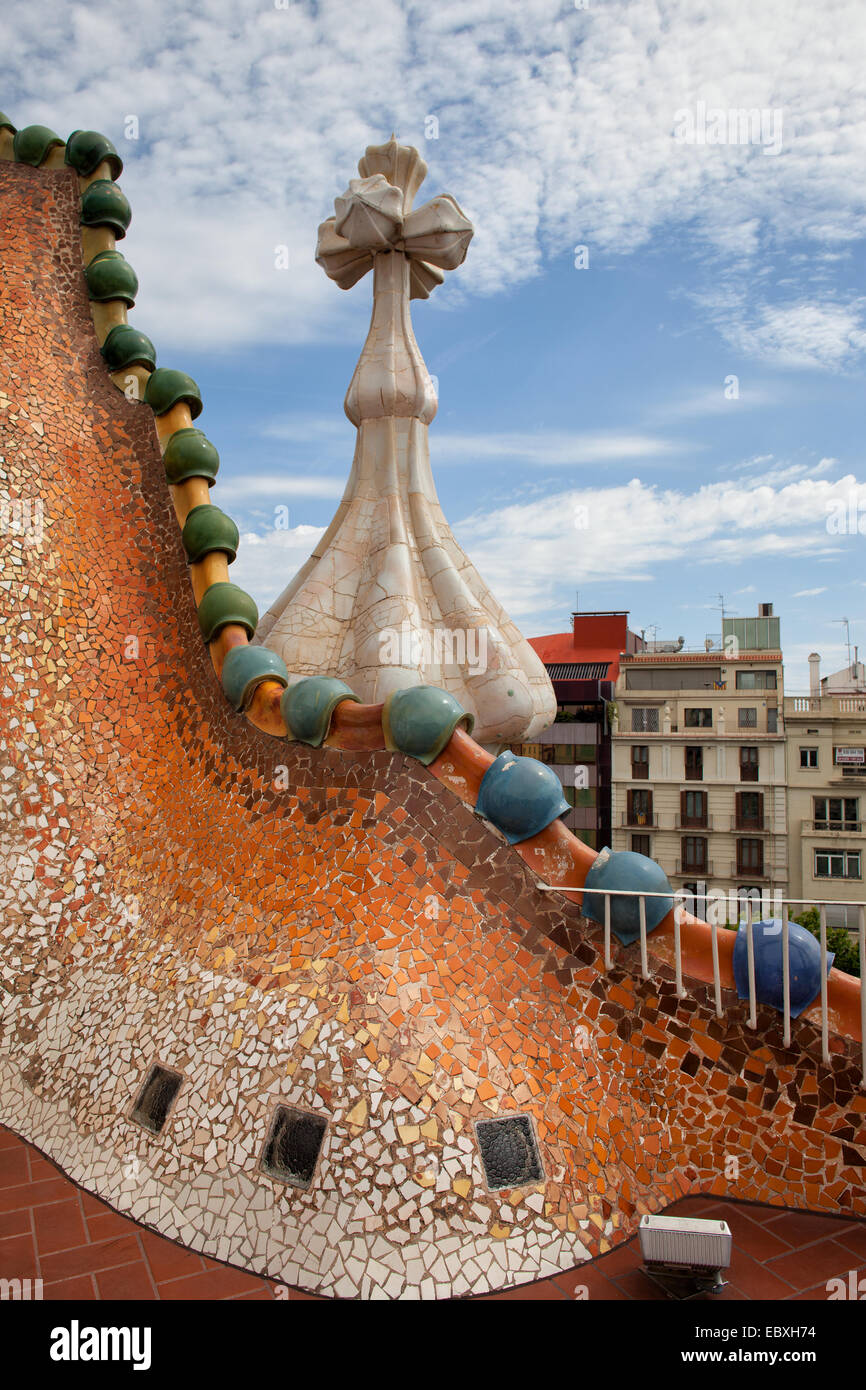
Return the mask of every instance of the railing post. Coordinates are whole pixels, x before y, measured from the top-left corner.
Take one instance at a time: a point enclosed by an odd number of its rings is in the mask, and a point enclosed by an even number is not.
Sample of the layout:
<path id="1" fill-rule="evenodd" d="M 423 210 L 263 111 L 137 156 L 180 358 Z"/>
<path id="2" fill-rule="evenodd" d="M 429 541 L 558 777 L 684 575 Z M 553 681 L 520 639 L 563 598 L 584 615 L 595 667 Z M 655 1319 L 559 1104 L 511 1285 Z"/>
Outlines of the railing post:
<path id="1" fill-rule="evenodd" d="M 786 904 L 782 909 L 782 941 L 783 963 L 783 1015 L 784 1019 L 783 1042 L 784 1046 L 790 1046 L 791 1040 L 790 985 L 789 930 L 789 910 Z"/>
<path id="2" fill-rule="evenodd" d="M 611 948 L 611 899 L 609 893 L 604 893 L 604 949 L 605 968 L 608 972 L 613 966 Z"/>
<path id="3" fill-rule="evenodd" d="M 643 894 L 639 898 L 639 918 L 641 953 L 641 964 L 642 978 L 645 980 L 649 978 L 649 971 L 647 949 L 646 908 L 646 900 Z"/>
<path id="4" fill-rule="evenodd" d="M 719 1018 L 723 1017 L 718 946 L 718 923 L 714 921 L 711 924 L 711 941 L 716 1014 Z"/>
<path id="5" fill-rule="evenodd" d="M 858 910 L 858 933 L 861 982 L 860 1005 L 861 1041 L 861 1088 L 866 1088 L 866 989 L 864 979 L 864 965 L 866 965 L 866 908 L 861 905 Z"/>
<path id="6" fill-rule="evenodd" d="M 675 893 L 674 902 L 674 928 L 676 992 L 679 999 L 686 997 L 686 993 L 683 987 L 682 974 L 681 941 L 679 914 L 682 905 L 678 900 L 678 893 Z"/>
<path id="7" fill-rule="evenodd" d="M 821 969 L 821 1007 L 822 1029 L 822 1059 L 825 1064 L 829 1064 L 830 1059 L 829 1048 L 828 984 L 827 975 L 827 939 L 826 906 L 822 904 L 819 910 L 820 923 Z"/>
<path id="8" fill-rule="evenodd" d="M 749 1019 L 748 1025 L 752 1030 L 757 1028 L 756 992 L 753 929 L 753 904 L 750 897 L 746 903 L 747 956 L 748 960 Z"/>

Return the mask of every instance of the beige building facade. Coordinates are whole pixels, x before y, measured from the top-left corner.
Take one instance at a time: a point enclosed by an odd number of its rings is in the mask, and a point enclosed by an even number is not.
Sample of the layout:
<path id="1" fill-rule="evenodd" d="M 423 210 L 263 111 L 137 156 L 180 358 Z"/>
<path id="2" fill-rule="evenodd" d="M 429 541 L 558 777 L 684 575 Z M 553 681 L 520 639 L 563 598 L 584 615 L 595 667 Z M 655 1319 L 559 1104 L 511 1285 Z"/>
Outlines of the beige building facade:
<path id="1" fill-rule="evenodd" d="M 726 620 L 722 645 L 696 652 L 649 650 L 621 657 L 613 741 L 612 795 L 613 847 L 645 853 L 661 864 L 674 887 L 692 894 L 699 912 L 704 910 L 706 893 L 724 895 L 730 905 L 729 920 L 736 920 L 743 896 L 763 900 L 765 910 L 789 891 L 785 737 L 783 715 L 783 675 L 777 618 Z M 739 638 L 765 645 L 747 650 Z"/>
<path id="2" fill-rule="evenodd" d="M 866 900 L 863 875 L 866 856 L 866 687 L 860 662 L 821 680 L 818 655 L 810 656 L 811 694 L 784 699 L 784 718 L 786 733 L 788 823 L 790 836 L 790 893 L 791 897 L 856 904 Z M 857 909 L 828 909 L 829 924 L 857 927 Z"/>

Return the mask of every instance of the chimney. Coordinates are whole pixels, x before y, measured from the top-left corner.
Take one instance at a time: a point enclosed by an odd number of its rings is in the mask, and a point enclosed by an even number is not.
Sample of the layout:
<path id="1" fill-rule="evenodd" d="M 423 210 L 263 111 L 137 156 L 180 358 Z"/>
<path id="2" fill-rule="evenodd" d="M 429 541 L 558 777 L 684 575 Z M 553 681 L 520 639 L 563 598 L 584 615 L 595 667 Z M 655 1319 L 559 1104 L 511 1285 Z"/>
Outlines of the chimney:
<path id="1" fill-rule="evenodd" d="M 810 671 L 810 696 L 817 698 L 820 696 L 820 655 L 814 652 L 809 655 L 808 659 Z"/>
<path id="2" fill-rule="evenodd" d="M 759 608 L 758 617 L 773 617 L 773 602 L 765 602 L 759 604 Z"/>

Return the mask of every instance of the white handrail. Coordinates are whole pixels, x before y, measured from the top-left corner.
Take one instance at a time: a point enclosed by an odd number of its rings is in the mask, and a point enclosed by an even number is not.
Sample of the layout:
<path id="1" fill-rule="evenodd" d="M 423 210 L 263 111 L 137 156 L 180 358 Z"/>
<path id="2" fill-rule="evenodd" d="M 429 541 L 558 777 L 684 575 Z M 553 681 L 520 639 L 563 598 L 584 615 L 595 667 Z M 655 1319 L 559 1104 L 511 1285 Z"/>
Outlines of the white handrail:
<path id="1" fill-rule="evenodd" d="M 858 907 L 858 938 L 861 964 L 866 958 L 866 904 L 827 900 L 778 898 L 774 896 L 772 908 L 782 908 L 783 1043 L 787 1048 L 791 1044 L 790 906 L 813 906 L 819 908 L 820 930 L 820 991 L 822 1058 L 825 1065 L 830 1064 L 828 985 L 828 954 L 826 908 L 830 906 Z M 642 979 L 650 979 L 646 917 L 646 899 L 672 899 L 678 909 L 691 894 L 680 888 L 664 892 L 539 884 L 540 891 L 601 895 L 604 900 L 604 958 L 606 972 L 613 967 L 611 932 L 611 897 L 638 898 Z M 754 945 L 754 903 L 750 897 L 745 897 L 745 922 L 748 966 L 749 1029 L 757 1029 L 757 996 Z M 715 1011 L 718 1018 L 724 1017 L 718 941 L 718 923 L 710 921 Z M 683 985 L 681 927 L 679 913 L 674 911 L 675 988 L 678 999 L 688 997 Z M 866 1089 L 866 990 L 861 985 L 860 1004 L 861 1046 L 861 1088 Z"/>

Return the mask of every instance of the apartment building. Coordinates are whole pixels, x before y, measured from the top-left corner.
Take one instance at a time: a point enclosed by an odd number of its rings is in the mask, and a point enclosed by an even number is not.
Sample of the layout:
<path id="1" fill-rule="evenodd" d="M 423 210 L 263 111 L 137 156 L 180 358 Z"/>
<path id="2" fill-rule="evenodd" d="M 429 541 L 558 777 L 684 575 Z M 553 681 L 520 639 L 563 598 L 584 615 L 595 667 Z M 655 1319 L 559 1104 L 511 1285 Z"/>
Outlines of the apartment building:
<path id="1" fill-rule="evenodd" d="M 551 764 L 562 783 L 564 796 L 573 808 L 563 820 L 576 836 L 596 850 L 611 845 L 611 729 L 608 713 L 619 671 L 620 654 L 637 650 L 643 645 L 640 637 L 628 629 L 628 613 L 624 611 L 573 612 L 571 630 L 529 639 L 551 677 L 557 701 L 556 722 L 531 744 L 524 744 L 512 750 Z"/>
<path id="2" fill-rule="evenodd" d="M 707 891 L 724 893 L 733 905 L 741 898 L 788 894 L 786 764 L 783 713 L 783 676 L 779 621 L 769 604 L 762 604 L 757 618 L 724 618 L 721 644 L 710 640 L 698 651 L 656 642 L 620 658 L 616 694 L 617 717 L 613 728 L 612 847 L 645 853 L 661 864 L 674 887 L 689 892 L 702 912 Z"/>
<path id="3" fill-rule="evenodd" d="M 850 666 L 821 679 L 819 654 L 810 655 L 810 696 L 793 696 L 784 699 L 787 759 L 790 895 L 795 898 L 830 899 L 853 904 L 866 900 L 863 878 L 866 842 L 863 825 L 866 818 L 866 673 L 856 657 Z M 857 909 L 828 908 L 829 924 L 857 928 Z"/>

